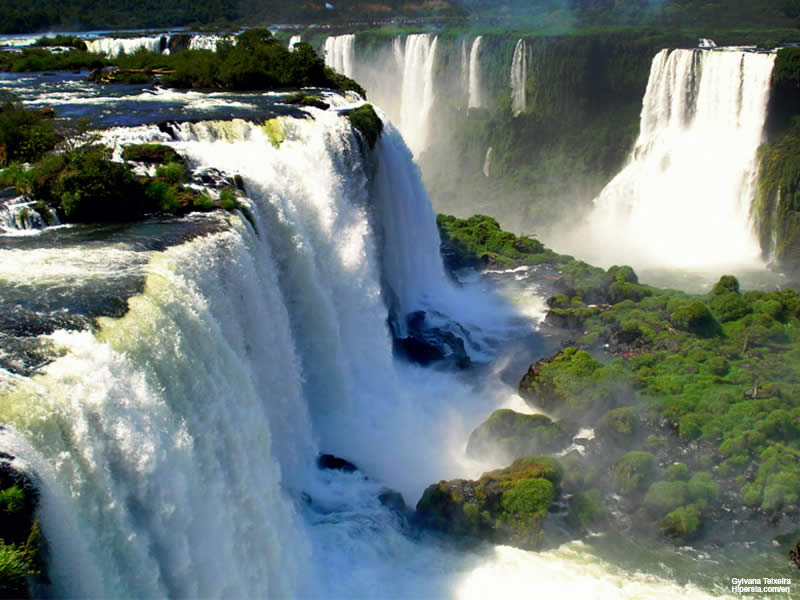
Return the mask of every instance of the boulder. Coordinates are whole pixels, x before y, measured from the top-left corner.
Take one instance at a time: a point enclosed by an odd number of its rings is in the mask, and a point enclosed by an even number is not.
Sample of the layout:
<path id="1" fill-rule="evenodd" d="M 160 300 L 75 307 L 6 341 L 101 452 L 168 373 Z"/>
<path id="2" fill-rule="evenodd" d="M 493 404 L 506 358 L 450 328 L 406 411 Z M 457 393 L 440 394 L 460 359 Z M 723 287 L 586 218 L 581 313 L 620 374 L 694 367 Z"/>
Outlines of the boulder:
<path id="1" fill-rule="evenodd" d="M 562 421 L 555 422 L 543 414 L 522 414 L 509 409 L 500 409 L 495 412 L 472 432 L 467 445 L 467 455 L 477 458 L 499 454 L 506 460 L 512 460 L 517 457 L 552 453 L 563 449 L 569 444 L 576 431 L 575 427 Z"/>
<path id="2" fill-rule="evenodd" d="M 516 460 L 508 467 L 483 474 L 477 481 L 459 479 L 439 482 L 428 487 L 416 507 L 416 519 L 419 524 L 451 535 L 509 545 L 525 549 L 540 549 L 545 541 L 543 526 L 545 517 L 559 494 L 559 486 L 563 473 L 561 466 L 556 460 L 548 457 L 524 457 Z"/>

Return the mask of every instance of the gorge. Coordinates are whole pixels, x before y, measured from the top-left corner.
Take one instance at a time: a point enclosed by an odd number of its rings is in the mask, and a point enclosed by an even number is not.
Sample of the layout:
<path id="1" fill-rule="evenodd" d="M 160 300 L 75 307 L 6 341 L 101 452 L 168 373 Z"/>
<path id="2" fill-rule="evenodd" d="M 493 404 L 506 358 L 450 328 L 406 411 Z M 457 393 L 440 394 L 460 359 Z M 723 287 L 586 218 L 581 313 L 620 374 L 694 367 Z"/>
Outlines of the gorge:
<path id="1" fill-rule="evenodd" d="M 124 145 L 158 142 L 186 157 L 192 184 L 215 194 L 213 181 L 240 178 L 240 209 L 147 219 L 141 223 L 34 227 L 33 207 L 5 202 L 0 257 L 4 344 L 0 374 L 0 448 L 14 468 L 31 474 L 37 485 L 49 581 L 31 589 L 35 597 L 259 597 L 281 598 L 428 597 L 476 598 L 534 588 L 541 594 L 614 598 L 731 598 L 730 579 L 753 571 L 791 577 L 785 554 L 770 550 L 771 539 L 737 539 L 721 548 L 680 546 L 606 533 L 567 538 L 538 552 L 492 544 L 467 546 L 416 526 L 393 492 L 413 506 L 432 482 L 477 477 L 509 461 L 463 452 L 471 432 L 497 408 L 537 413 L 517 395 L 517 383 L 531 362 L 554 353 L 567 339 L 542 323 L 548 309 L 592 311 L 588 295 L 562 306 L 544 304 L 568 278 L 567 262 L 511 263 L 537 253 L 524 235 L 480 252 L 489 273 L 445 271 L 434 211 L 507 213 L 501 224 L 517 232 L 554 223 L 556 214 L 528 221 L 498 200 L 503 190 L 525 188 L 506 171 L 524 150 L 505 129 L 514 125 L 528 138 L 547 118 L 561 118 L 546 82 L 564 74 L 556 60 L 545 60 L 565 41 L 442 32 L 403 35 L 292 33 L 292 44 L 316 35 L 331 67 L 362 82 L 384 125 L 374 149 L 345 116 L 363 101 L 349 94 L 314 91 L 331 109 L 286 105 L 287 94 L 186 91 L 131 84 L 101 87 L 74 76 L 7 74 L 0 83 L 31 109 L 51 104 L 63 118 L 89 114 L 117 159 Z M 720 202 L 696 219 L 704 226 L 720 212 L 731 217 L 719 234 L 687 230 L 685 255 L 668 244 L 652 247 L 656 261 L 685 269 L 698 254 L 719 270 L 764 264 L 751 220 L 756 194 L 757 149 L 767 114 L 774 53 L 660 49 L 637 57 L 633 74 L 613 93 L 638 97 L 631 131 L 576 178 L 576 187 L 597 193 L 597 221 L 613 213 L 615 243 L 639 234 L 651 241 L 666 218 L 649 204 L 681 198 L 683 211 L 698 210 L 699 198 Z M 473 368 L 459 371 L 443 362 L 426 367 L 405 359 L 396 342 L 408 338 L 421 311 L 425 329 L 458 337 Z M 606 49 L 604 57 L 624 54 L 621 43 L 591 40 L 577 53 Z M 356 471 L 317 468 L 320 453 L 354 462 Z M 691 194 L 675 183 L 694 176 L 698 168 L 709 183 Z M 637 295 L 640 284 L 621 276 L 608 284 Z M 541 228 L 539 237 L 558 250 L 559 232 Z M 565 507 L 555 506 L 547 521 L 558 530 Z M 712 150 L 705 141 L 719 135 L 715 118 L 728 137 Z M 445 166 L 473 153 L 477 159 L 450 171 Z M 633 192 L 644 181 L 665 194 Z M 580 98 L 562 98 L 564 111 L 580 106 Z M 700 160 L 710 154 L 720 162 L 716 172 Z M 598 79 L 590 92 L 612 87 Z M 576 430 L 570 444 L 590 435 Z M 432 185 L 433 208 L 422 180 Z M 735 382 L 737 394 L 753 383 Z"/>

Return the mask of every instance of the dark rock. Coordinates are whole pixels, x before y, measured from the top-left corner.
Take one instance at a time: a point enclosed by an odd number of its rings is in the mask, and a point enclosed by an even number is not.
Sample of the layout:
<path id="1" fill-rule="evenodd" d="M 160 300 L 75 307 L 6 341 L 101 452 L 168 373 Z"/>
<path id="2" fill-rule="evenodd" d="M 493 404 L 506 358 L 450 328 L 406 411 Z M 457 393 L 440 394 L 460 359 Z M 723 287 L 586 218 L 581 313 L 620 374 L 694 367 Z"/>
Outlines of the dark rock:
<path id="1" fill-rule="evenodd" d="M 166 43 L 171 55 L 188 49 L 193 36 L 190 34 L 173 34 Z"/>
<path id="2" fill-rule="evenodd" d="M 422 311 L 417 311 L 407 316 L 407 337 L 395 339 L 394 343 L 396 352 L 404 356 L 410 361 L 426 366 L 438 361 L 446 361 L 461 369 L 468 369 L 471 365 L 471 361 L 466 351 L 463 339 L 451 331 L 438 327 L 429 327 L 426 322 L 426 313 Z"/>
<path id="3" fill-rule="evenodd" d="M 345 472 L 353 472 L 358 470 L 354 464 L 344 459 L 328 454 L 321 454 L 317 459 L 317 467 L 323 470 L 339 470 Z"/>
<path id="4" fill-rule="evenodd" d="M 404 515 L 407 511 L 407 506 L 402 495 L 398 492 L 389 489 L 385 489 L 379 494 L 378 499 L 381 504 L 390 510 Z"/>

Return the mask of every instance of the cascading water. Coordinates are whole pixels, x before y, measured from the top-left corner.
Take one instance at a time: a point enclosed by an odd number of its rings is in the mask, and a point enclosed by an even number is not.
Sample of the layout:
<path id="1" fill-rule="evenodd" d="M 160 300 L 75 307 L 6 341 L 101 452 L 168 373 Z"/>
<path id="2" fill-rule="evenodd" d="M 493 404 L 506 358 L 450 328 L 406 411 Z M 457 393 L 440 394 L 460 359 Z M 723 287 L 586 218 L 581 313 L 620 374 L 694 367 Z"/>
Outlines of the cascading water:
<path id="1" fill-rule="evenodd" d="M 167 135 L 154 126 L 113 131 L 111 140 L 169 143 L 187 156 L 191 168 L 211 166 L 243 178 L 249 220 L 217 213 L 201 217 L 205 233 L 164 251 L 143 251 L 138 242 L 76 243 L 47 250 L 0 249 L 0 281 L 15 288 L 63 287 L 114 276 L 121 271 L 144 272 L 145 290 L 129 299 L 125 317 L 100 319 L 98 331 L 55 331 L 41 341 L 52 346 L 53 361 L 30 378 L 0 371 L 0 421 L 14 427 L 0 430 L 0 446 L 39 476 L 41 493 L 40 517 L 50 550 L 49 569 L 55 597 L 179 597 L 360 598 L 480 598 L 497 589 L 512 595 L 533 587 L 551 593 L 604 598 L 664 597 L 709 598 L 696 586 L 617 566 L 599 558 L 586 542 L 574 542 L 543 554 L 490 546 L 472 551 L 455 550 L 423 534 L 418 538 L 404 535 L 403 519 L 381 504 L 377 496 L 387 484 L 414 504 L 425 485 L 443 478 L 474 477 L 492 465 L 466 460 L 462 449 L 470 431 L 494 408 L 514 399 L 513 391 L 485 372 L 473 381 L 395 361 L 387 324 L 387 304 L 400 314 L 417 309 L 452 315 L 477 336 L 511 336 L 532 324 L 484 291 L 478 300 L 445 279 L 432 211 L 409 151 L 388 121 L 373 154 L 366 153 L 347 121 L 335 112 L 307 109 L 313 119 L 278 118 L 285 138 L 276 148 L 260 126 L 244 121 L 183 123 Z M 319 472 L 312 464 L 318 449 L 356 461 L 364 473 Z"/>
<path id="2" fill-rule="evenodd" d="M 520 39 L 516 44 L 512 60 L 510 79 L 512 106 L 512 115 L 517 116 L 526 109 L 526 90 L 525 88 L 527 76 L 527 45 L 524 39 Z"/>
<path id="3" fill-rule="evenodd" d="M 293 51 L 294 49 L 295 44 L 299 43 L 302 41 L 302 37 L 303 36 L 295 34 L 297 35 L 292 35 L 288 43 L 288 47 L 290 51 Z"/>
<path id="4" fill-rule="evenodd" d="M 403 55 L 400 119 L 399 125 L 410 148 L 417 155 L 426 148 L 429 126 L 429 119 L 435 97 L 433 72 L 438 38 L 430 34 L 411 34 L 406 37 Z"/>
<path id="5" fill-rule="evenodd" d="M 350 77 L 354 77 L 355 49 L 354 51 L 355 38 L 355 34 L 345 34 L 347 35 L 331 36 L 326 39 L 324 47 L 325 60 L 326 64 L 338 72 Z"/>
<path id="6" fill-rule="evenodd" d="M 217 43 L 221 41 L 230 41 L 235 43 L 235 38 L 231 36 L 205 35 L 193 35 L 190 40 L 188 48 L 191 50 L 207 50 L 216 51 Z"/>
<path id="7" fill-rule="evenodd" d="M 110 58 L 114 58 L 122 54 L 131 54 L 142 48 L 157 53 L 169 53 L 167 46 L 168 40 L 167 36 L 142 36 L 144 37 L 124 38 L 103 38 L 87 41 L 87 51 L 94 53 L 103 54 Z"/>
<path id="8" fill-rule="evenodd" d="M 760 264 L 760 250 L 751 222 L 750 211 L 756 188 L 757 162 L 756 151 L 762 139 L 774 54 L 735 51 L 685 50 L 663 50 L 654 58 L 641 114 L 640 133 L 627 165 L 606 187 L 595 201 L 595 209 L 590 217 L 591 246 L 603 249 L 596 260 L 602 263 L 622 262 L 642 266 L 673 266 L 685 268 L 756 266 Z"/>
<path id="9" fill-rule="evenodd" d="M 479 108 L 483 106 L 483 97 L 481 83 L 481 67 L 479 58 L 479 54 L 482 41 L 482 36 L 478 35 L 474 40 L 470 49 L 469 62 L 469 85 L 468 108 Z"/>

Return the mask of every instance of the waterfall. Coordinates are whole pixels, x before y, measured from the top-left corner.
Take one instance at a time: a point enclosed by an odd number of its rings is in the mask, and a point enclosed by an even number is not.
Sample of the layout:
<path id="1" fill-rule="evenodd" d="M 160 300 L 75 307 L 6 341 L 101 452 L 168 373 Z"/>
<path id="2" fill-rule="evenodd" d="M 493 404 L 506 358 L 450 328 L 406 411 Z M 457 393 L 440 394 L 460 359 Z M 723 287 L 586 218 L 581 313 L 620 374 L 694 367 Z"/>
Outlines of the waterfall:
<path id="1" fill-rule="evenodd" d="M 516 44 L 512 60 L 510 79 L 512 106 L 512 112 L 513 116 L 517 116 L 526 109 L 526 92 L 525 88 L 527 76 L 527 43 L 521 38 Z"/>
<path id="2" fill-rule="evenodd" d="M 326 64 L 336 71 L 349 77 L 353 77 L 354 73 L 354 63 L 355 57 L 354 52 L 355 34 L 345 34 L 347 35 L 331 36 L 326 39 L 324 49 Z"/>
<path id="3" fill-rule="evenodd" d="M 483 103 L 481 83 L 481 69 L 479 59 L 479 53 L 482 40 L 482 36 L 478 35 L 474 40 L 472 44 L 469 56 L 469 85 L 468 108 L 478 108 L 483 107 Z"/>
<path id="4" fill-rule="evenodd" d="M 487 150 L 485 157 L 483 168 L 483 172 L 486 177 L 490 177 L 491 171 L 493 148 L 490 146 Z"/>
<path id="5" fill-rule="evenodd" d="M 193 50 L 207 50 L 216 51 L 217 43 L 221 41 L 230 41 L 235 43 L 235 37 L 229 36 L 207 35 L 192 35 L 191 40 L 190 38 L 188 49 Z"/>
<path id="6" fill-rule="evenodd" d="M 144 37 L 122 38 L 101 38 L 87 42 L 87 50 L 92 53 L 103 54 L 110 58 L 114 58 L 123 53 L 127 54 L 131 54 L 142 48 L 155 53 L 170 53 L 167 47 L 168 39 L 166 36 L 142 36 Z"/>
<path id="7" fill-rule="evenodd" d="M 663 50 L 654 57 L 641 113 L 640 133 L 626 166 L 606 187 L 595 200 L 595 208 L 590 220 L 594 244 L 606 247 L 604 262 L 632 262 L 644 265 L 695 267 L 760 264 L 760 249 L 752 226 L 750 212 L 756 189 L 757 163 L 756 151 L 762 140 L 774 54 L 735 51 L 687 50 Z"/>
<path id="8" fill-rule="evenodd" d="M 463 91 L 463 97 L 468 103 L 469 95 L 469 84 L 470 80 L 469 71 L 469 53 L 467 47 L 467 42 L 465 38 L 461 40 L 460 76 L 461 88 Z"/>
<path id="9" fill-rule="evenodd" d="M 438 253 L 439 240 L 431 207 L 401 136 L 389 123 L 376 150 L 375 198 L 366 165 L 348 120 L 333 112 L 315 111 L 316 120 L 279 119 L 287 139 L 276 149 L 260 126 L 241 121 L 186 123 L 176 128 L 174 145 L 194 163 L 242 175 L 255 228 L 236 217 L 221 217 L 219 231 L 149 256 L 144 293 L 129 299 L 129 312 L 121 319 L 102 318 L 97 333 L 57 331 L 49 337 L 59 357 L 31 379 L 0 372 L 0 421 L 16 428 L 35 450 L 8 442 L 2 449 L 54 467 L 39 474 L 57 501 L 43 500 L 42 518 L 51 549 L 56 596 L 155 597 L 303 597 L 310 566 L 309 543 L 296 511 L 299 491 L 313 485 L 308 476 L 318 447 L 359 459 L 360 464 L 384 475 L 396 469 L 398 451 L 413 452 L 403 431 L 380 432 L 395 425 L 378 415 L 401 402 L 394 370 L 383 281 L 387 282 L 404 312 L 426 307 L 435 301 L 437 287 L 449 287 Z M 69 531 L 78 531 L 87 556 L 76 566 Z M 375 434 L 393 442 L 394 451 L 375 457 Z M 119 248 L 86 249 L 109 256 L 98 264 L 119 262 Z M 130 139 L 141 141 L 143 131 L 164 139 L 153 127 L 130 131 Z M 9 269 L 21 255 L 5 253 L 2 261 Z"/>
<path id="10" fill-rule="evenodd" d="M 294 35 L 292 35 L 289 41 L 288 46 L 288 47 L 290 51 L 294 51 L 294 48 L 295 44 L 301 43 L 302 39 L 302 36 L 298 34 Z"/>
<path id="11" fill-rule="evenodd" d="M 433 70 L 438 40 L 437 36 L 429 34 L 411 34 L 406 37 L 403 51 L 400 118 L 399 124 L 408 145 L 416 155 L 426 148 L 429 126 L 429 119 L 435 97 Z"/>

